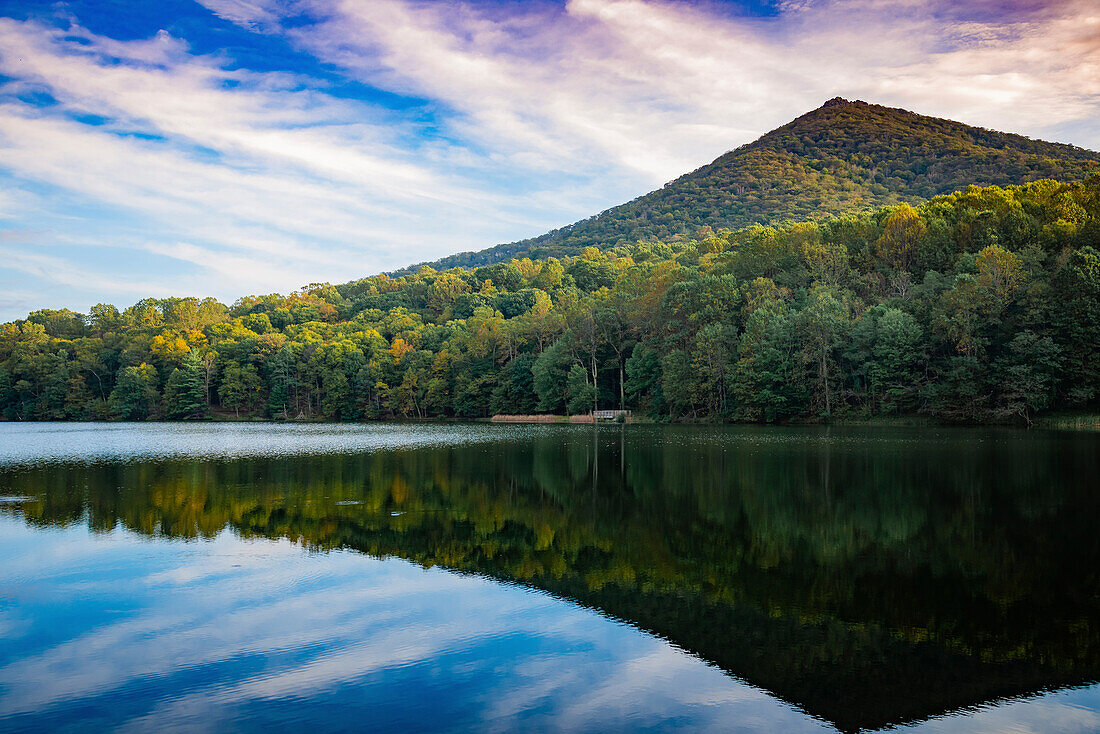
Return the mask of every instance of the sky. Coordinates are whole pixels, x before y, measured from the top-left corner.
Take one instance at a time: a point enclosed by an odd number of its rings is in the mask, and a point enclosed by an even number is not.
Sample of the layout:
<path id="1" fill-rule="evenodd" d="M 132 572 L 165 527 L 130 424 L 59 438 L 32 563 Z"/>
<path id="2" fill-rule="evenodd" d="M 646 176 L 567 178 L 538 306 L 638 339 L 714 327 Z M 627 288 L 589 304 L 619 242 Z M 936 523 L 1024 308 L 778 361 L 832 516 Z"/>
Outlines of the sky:
<path id="1" fill-rule="evenodd" d="M 795 0 L 689 3 L 672 0 L 467 1 L 393 0 L 0 0 L 0 321 L 44 307 L 83 311 L 101 301 L 124 307 L 144 297 L 213 296 L 229 304 L 242 295 L 291 291 L 313 282 L 345 282 L 417 262 L 537 235 L 646 193 L 838 95 L 1100 150 L 1100 5 L 1091 0 L 1055 2 L 1024 0 Z"/>

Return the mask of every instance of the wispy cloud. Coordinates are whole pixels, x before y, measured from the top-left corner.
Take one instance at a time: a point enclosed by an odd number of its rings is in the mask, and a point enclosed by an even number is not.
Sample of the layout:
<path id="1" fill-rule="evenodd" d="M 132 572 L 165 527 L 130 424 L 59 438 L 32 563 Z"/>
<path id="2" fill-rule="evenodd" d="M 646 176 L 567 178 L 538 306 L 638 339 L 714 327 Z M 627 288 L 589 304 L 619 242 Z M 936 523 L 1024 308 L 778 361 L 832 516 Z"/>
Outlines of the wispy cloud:
<path id="1" fill-rule="evenodd" d="M 578 0 L 516 4 L 381 0 L 200 0 L 211 12 L 209 22 L 233 22 L 242 38 L 277 40 L 316 64 L 252 69 L 230 50 L 199 52 L 188 37 L 163 31 L 133 40 L 82 27 L 78 2 L 67 20 L 0 20 L 0 142 L 0 175 L 11 194 L 0 195 L 0 225 L 58 235 L 15 245 L 23 254 L 46 254 L 90 274 L 83 289 L 65 288 L 68 306 L 127 295 L 105 286 L 111 280 L 175 283 L 226 299 L 257 290 L 289 290 L 307 281 L 348 279 L 423 259 L 539 233 L 638 195 L 840 94 L 983 125 L 1100 148 L 1100 13 L 1086 0 L 1049 3 L 826 0 L 779 3 L 771 15 L 737 14 L 725 6 L 651 0 Z M 92 258 L 59 243 L 94 237 L 129 255 Z M 48 269 L 37 277 L 62 286 Z"/>
<path id="2" fill-rule="evenodd" d="M 688 4 L 630 0 L 572 0 L 563 7 L 543 6 L 506 14 L 466 4 L 426 4 L 395 0 L 304 0 L 317 22 L 284 31 L 304 48 L 372 83 L 441 100 L 465 115 L 459 123 L 470 136 L 511 142 L 517 155 L 543 154 L 542 162 L 555 166 L 594 154 L 663 181 L 711 155 L 748 139 L 838 93 L 960 117 L 977 124 L 1041 134 L 1053 125 L 1094 117 L 1100 93 L 1100 14 L 1090 2 L 1065 2 L 1038 12 L 963 13 L 957 4 L 868 0 L 803 3 L 771 18 L 724 17 Z M 1100 144 L 1100 130 L 1086 143 Z"/>
<path id="3" fill-rule="evenodd" d="M 116 267 L 157 292 L 148 271 L 159 272 L 182 287 L 203 287 L 226 299 L 254 290 L 289 290 L 311 280 L 343 280 L 437 254 L 448 240 L 470 248 L 482 243 L 497 227 L 532 227 L 511 192 L 493 192 L 441 162 L 414 124 L 403 124 L 384 110 L 329 94 L 320 85 L 287 73 L 226 70 L 226 59 L 191 54 L 184 43 L 163 33 L 150 40 L 121 42 L 74 27 L 56 30 L 37 23 L 0 19 L 0 72 L 13 78 L 0 105 L 0 164 L 16 185 L 31 181 L 86 200 L 98 220 L 113 220 L 111 246 L 131 249 L 131 256 L 98 263 L 57 250 L 66 237 L 43 238 L 22 245 L 26 260 L 52 249 L 54 266 L 34 269 L 34 275 L 52 283 L 129 299 L 134 289 L 106 287 Z M 59 211 L 39 212 L 54 232 L 61 226 L 61 198 L 50 193 Z M 3 216 L 25 225 L 8 201 L 0 201 Z M 51 105 L 24 101 L 31 92 L 50 95 Z M 69 235 L 88 223 L 77 221 Z M 137 260 L 146 272 L 132 272 Z M 90 270 L 82 279 L 70 274 Z"/>
<path id="4" fill-rule="evenodd" d="M 114 727 L 122 731 L 179 730 L 240 721 L 252 712 L 292 702 L 297 712 L 324 725 L 336 694 L 351 688 L 360 702 L 370 704 L 377 726 L 403 720 L 421 702 L 394 697 L 377 682 L 425 679 L 416 689 L 440 692 L 454 727 L 493 731 L 559 728 L 660 728 L 674 722 L 704 730 L 728 730 L 732 720 L 748 731 L 762 727 L 794 732 L 824 732 L 825 725 L 650 635 L 576 605 L 518 587 L 436 568 L 427 570 L 401 560 L 376 560 L 346 551 L 315 557 L 285 541 L 243 541 L 225 532 L 203 543 L 149 542 L 120 529 L 91 539 L 86 528 L 70 527 L 34 540 L 38 549 L 20 572 L 40 580 L 37 593 L 19 596 L 3 624 L 28 651 L 0 667 L 0 717 L 73 710 L 92 702 L 114 701 L 138 681 L 169 680 L 149 698 L 147 710 L 115 712 Z M 30 620 L 77 594 L 92 611 L 70 626 L 64 639 L 36 645 Z M 0 558 L 25 556 L 29 540 L 17 520 L 0 516 Z M 114 583 L 93 585 L 73 578 L 78 568 L 82 579 L 112 570 Z M 126 594 L 128 614 L 102 614 L 117 607 Z M 442 673 L 449 683 L 447 692 L 434 686 Z M 0 571 L 0 582 L 11 584 L 11 574 Z"/>

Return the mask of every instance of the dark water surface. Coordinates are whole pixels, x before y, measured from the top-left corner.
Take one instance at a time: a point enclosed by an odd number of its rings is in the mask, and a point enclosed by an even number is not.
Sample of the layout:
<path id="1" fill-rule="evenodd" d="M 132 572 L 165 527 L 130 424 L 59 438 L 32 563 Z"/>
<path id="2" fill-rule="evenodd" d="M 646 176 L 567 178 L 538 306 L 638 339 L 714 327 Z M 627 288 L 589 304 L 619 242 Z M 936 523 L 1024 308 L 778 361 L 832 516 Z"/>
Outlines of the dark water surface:
<path id="1" fill-rule="evenodd" d="M 733 731 L 1096 732 L 1100 721 L 1100 434 L 957 429 L 529 426 L 0 424 L 0 731 L 515 730 L 603 731 L 682 728 Z"/>

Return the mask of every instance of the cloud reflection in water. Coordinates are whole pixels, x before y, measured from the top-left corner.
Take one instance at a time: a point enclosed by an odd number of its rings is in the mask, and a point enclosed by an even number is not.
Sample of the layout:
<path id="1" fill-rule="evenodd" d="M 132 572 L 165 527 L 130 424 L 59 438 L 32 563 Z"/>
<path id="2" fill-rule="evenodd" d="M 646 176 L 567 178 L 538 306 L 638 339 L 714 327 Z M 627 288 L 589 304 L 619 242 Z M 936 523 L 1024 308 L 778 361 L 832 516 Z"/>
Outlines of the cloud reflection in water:
<path id="1" fill-rule="evenodd" d="M 325 730 L 414 728 L 603 730 L 675 725 L 719 729 L 818 731 L 825 725 L 660 640 L 580 606 L 516 586 L 391 559 L 378 560 L 350 552 L 312 554 L 286 541 L 243 541 L 227 531 L 210 541 L 189 542 L 140 539 L 123 529 L 96 535 L 81 526 L 35 532 L 6 517 L 0 532 L 0 585 L 8 602 L 0 620 L 7 633 L 0 649 L 0 725 L 18 729 L 80 724 L 131 730 L 259 729 L 274 723 Z"/>

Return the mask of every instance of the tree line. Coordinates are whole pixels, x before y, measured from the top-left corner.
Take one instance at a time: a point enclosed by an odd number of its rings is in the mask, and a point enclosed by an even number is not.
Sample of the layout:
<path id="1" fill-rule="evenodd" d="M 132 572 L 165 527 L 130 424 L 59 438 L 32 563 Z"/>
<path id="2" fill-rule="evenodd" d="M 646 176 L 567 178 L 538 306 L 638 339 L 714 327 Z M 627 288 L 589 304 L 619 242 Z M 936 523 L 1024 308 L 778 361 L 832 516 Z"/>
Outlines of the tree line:
<path id="1" fill-rule="evenodd" d="M 314 284 L 289 295 L 248 296 L 228 306 L 208 298 L 145 299 L 123 310 L 101 303 L 85 313 L 43 309 L 0 328 L 0 412 L 6 420 L 125 419 L 194 419 L 212 415 L 288 419 L 482 418 L 497 413 L 577 413 L 599 408 L 627 408 L 660 420 L 809 421 L 921 414 L 952 422 L 1026 421 L 1047 410 L 1094 411 L 1100 391 L 1100 175 L 1078 184 L 1044 180 L 1017 187 L 974 187 L 915 206 L 904 204 L 818 221 L 714 231 L 703 226 L 692 240 L 639 242 L 557 258 L 523 259 L 474 268 L 422 269 L 399 277 L 379 275 L 340 285 Z"/>

